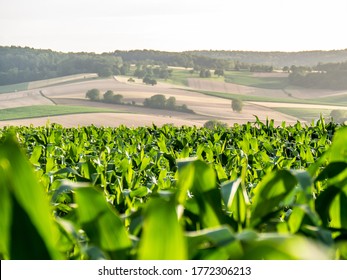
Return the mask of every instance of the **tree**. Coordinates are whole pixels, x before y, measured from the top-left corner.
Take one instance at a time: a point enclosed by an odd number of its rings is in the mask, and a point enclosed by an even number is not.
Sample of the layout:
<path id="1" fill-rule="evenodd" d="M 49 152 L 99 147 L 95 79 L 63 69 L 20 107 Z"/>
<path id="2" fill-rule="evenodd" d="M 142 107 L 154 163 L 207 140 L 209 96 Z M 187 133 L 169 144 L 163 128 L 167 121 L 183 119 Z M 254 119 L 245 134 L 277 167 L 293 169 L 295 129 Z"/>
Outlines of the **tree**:
<path id="1" fill-rule="evenodd" d="M 97 73 L 99 77 L 109 77 L 113 74 L 112 71 L 111 67 L 106 65 L 102 65 L 104 66 L 100 67 L 100 69 L 98 69 Z"/>
<path id="2" fill-rule="evenodd" d="M 123 64 L 120 69 L 121 76 L 122 75 L 127 75 L 127 74 L 130 70 L 130 64 L 126 63 L 123 63 Z"/>
<path id="3" fill-rule="evenodd" d="M 217 69 L 214 71 L 214 75 L 215 75 L 219 76 L 217 77 L 224 76 L 224 70 L 222 69 Z"/>
<path id="4" fill-rule="evenodd" d="M 144 100 L 144 106 L 151 107 L 151 108 L 155 108 L 164 109 L 166 104 L 166 100 L 165 96 L 161 94 L 158 94 Z"/>
<path id="5" fill-rule="evenodd" d="M 97 89 L 90 89 L 92 90 L 88 90 L 86 93 L 86 98 L 87 98 L 93 101 L 100 100 L 100 91 Z"/>
<path id="6" fill-rule="evenodd" d="M 118 104 L 122 104 L 123 95 L 119 94 L 115 94 L 117 95 L 113 95 L 112 100 L 113 103 Z"/>
<path id="7" fill-rule="evenodd" d="M 290 68 L 288 66 L 284 66 L 282 69 L 283 72 L 288 72 L 289 73 L 290 72 Z"/>
<path id="8" fill-rule="evenodd" d="M 103 96 L 105 101 L 109 102 L 112 101 L 114 94 L 115 93 L 111 90 L 109 90 L 105 92 Z"/>
<path id="9" fill-rule="evenodd" d="M 233 111 L 240 112 L 241 112 L 243 107 L 243 103 L 242 100 L 238 99 L 232 99 L 231 106 Z"/>
<path id="10" fill-rule="evenodd" d="M 151 79 L 149 76 L 145 76 L 143 79 L 143 83 L 147 84 L 151 84 L 153 86 L 157 84 L 157 81 L 155 79 Z"/>
<path id="11" fill-rule="evenodd" d="M 166 108 L 169 109 L 174 110 L 176 107 L 176 98 L 174 97 L 169 97 L 166 101 Z"/>
<path id="12" fill-rule="evenodd" d="M 149 83 L 150 84 L 153 86 L 157 84 L 157 81 L 155 79 L 151 79 Z"/>
<path id="13" fill-rule="evenodd" d="M 207 78 L 211 77 L 211 73 L 209 69 L 201 69 L 200 72 L 199 76 L 202 78 Z"/>
<path id="14" fill-rule="evenodd" d="M 138 67 L 134 72 L 134 76 L 140 79 L 141 78 L 145 77 L 146 73 L 146 71 L 142 69 L 140 68 L 142 67 Z"/>

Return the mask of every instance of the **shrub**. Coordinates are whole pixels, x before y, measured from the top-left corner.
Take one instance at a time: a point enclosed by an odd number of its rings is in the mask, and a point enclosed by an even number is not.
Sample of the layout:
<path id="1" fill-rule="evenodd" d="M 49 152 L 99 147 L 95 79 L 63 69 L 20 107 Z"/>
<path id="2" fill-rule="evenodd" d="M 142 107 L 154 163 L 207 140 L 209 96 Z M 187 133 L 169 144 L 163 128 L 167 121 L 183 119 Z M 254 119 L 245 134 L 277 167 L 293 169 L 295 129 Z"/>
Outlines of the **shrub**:
<path id="1" fill-rule="evenodd" d="M 341 110 L 335 109 L 337 110 L 332 110 L 330 114 L 330 117 L 336 122 L 342 122 L 346 121 L 347 117 L 347 111 L 343 110 Z"/>
<path id="2" fill-rule="evenodd" d="M 204 127 L 210 129 L 223 128 L 227 128 L 228 126 L 227 124 L 222 122 L 218 120 L 210 120 L 206 122 L 205 121 Z"/>
<path id="3" fill-rule="evenodd" d="M 151 78 L 147 76 L 143 78 L 143 83 L 152 85 L 152 86 L 157 84 L 157 81 L 155 79 L 151 79 Z"/>
<path id="4" fill-rule="evenodd" d="M 242 100 L 238 99 L 232 99 L 231 106 L 233 111 L 240 112 L 241 112 L 243 107 L 243 103 Z"/>

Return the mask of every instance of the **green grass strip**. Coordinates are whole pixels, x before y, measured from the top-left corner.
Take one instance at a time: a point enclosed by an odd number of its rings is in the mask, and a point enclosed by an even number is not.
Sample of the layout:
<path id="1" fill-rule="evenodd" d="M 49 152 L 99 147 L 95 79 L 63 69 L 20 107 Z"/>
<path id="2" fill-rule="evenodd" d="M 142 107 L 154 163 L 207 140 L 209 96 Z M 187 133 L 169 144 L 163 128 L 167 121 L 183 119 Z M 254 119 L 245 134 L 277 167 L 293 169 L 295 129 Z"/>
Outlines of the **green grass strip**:
<path id="1" fill-rule="evenodd" d="M 181 89 L 187 91 L 195 92 L 207 95 L 221 98 L 230 100 L 235 99 L 239 99 L 243 101 L 264 102 L 269 102 L 288 103 L 295 104 L 326 105 L 339 106 L 343 107 L 347 105 L 343 103 L 323 102 L 318 99 L 312 100 L 314 99 L 308 99 L 286 98 L 278 98 L 262 96 L 258 96 L 246 95 L 229 93 L 221 92 L 206 91 L 202 90 L 197 90 Z"/>
<path id="2" fill-rule="evenodd" d="M 109 109 L 98 108 L 79 106 L 72 106 L 50 105 L 38 105 L 34 106 L 29 106 L 12 108 L 8 108 L 0 110 L 0 121 L 10 120 L 17 119 L 22 119 L 42 117 L 62 115 L 76 114 L 87 113 L 96 113 L 107 112 L 116 113 L 116 111 Z"/>
<path id="3" fill-rule="evenodd" d="M 267 89 L 283 89 L 289 86 L 289 82 L 287 77 L 260 77 L 252 75 L 257 73 L 238 71 L 225 71 L 225 82 L 230 83 L 238 84 L 241 85 Z"/>
<path id="4" fill-rule="evenodd" d="M 27 90 L 28 88 L 29 83 L 18 83 L 20 84 L 15 84 L 0 86 L 0 94 L 2 93 L 6 93 L 20 91 Z"/>

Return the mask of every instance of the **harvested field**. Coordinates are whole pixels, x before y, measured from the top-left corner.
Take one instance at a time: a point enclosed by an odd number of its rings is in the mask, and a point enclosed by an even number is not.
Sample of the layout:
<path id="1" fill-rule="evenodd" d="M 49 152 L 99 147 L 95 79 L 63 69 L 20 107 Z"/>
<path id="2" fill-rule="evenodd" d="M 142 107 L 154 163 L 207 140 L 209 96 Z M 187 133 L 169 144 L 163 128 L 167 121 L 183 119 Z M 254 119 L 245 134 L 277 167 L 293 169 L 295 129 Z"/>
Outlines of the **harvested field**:
<path id="1" fill-rule="evenodd" d="M 33 89 L 40 88 L 57 84 L 63 83 L 70 82 L 87 79 L 96 78 L 98 77 L 98 75 L 94 73 L 86 73 L 84 74 L 79 74 L 62 77 L 55 78 L 38 81 L 34 81 L 29 83 L 28 85 L 28 89 Z"/>
<path id="2" fill-rule="evenodd" d="M 12 108 L 17 107 L 27 106 L 38 105 L 50 105 L 54 104 L 52 101 L 42 95 L 39 90 L 27 90 L 25 91 L 16 92 L 10 93 L 6 93 L 0 94 L 0 109 Z"/>
<path id="3" fill-rule="evenodd" d="M 50 117 L 37 118 L 21 120 L 4 121 L 0 121 L 0 126 L 7 126 L 11 125 L 20 126 L 27 126 L 31 125 L 38 126 L 44 126 L 47 122 L 54 123 L 58 123 L 66 127 L 72 127 L 93 125 L 98 126 L 108 126 L 115 127 L 121 125 L 125 125 L 130 127 L 145 126 L 151 126 L 153 122 L 157 125 L 172 124 L 180 126 L 183 125 L 201 125 L 201 123 L 196 121 L 183 120 L 178 118 L 174 118 L 167 116 L 162 116 L 158 115 L 153 118 L 153 115 L 136 114 L 120 113 L 96 113 L 92 114 L 82 114 L 58 116 Z"/>
<path id="4" fill-rule="evenodd" d="M 10 108 L 22 106 L 52 104 L 82 106 L 115 109 L 118 113 L 106 113 L 80 114 L 19 120 L 0 122 L 0 126 L 9 125 L 44 125 L 47 121 L 59 123 L 65 126 L 78 126 L 94 124 L 100 126 L 117 126 L 121 124 L 132 126 L 136 126 L 171 123 L 175 125 L 192 125 L 201 126 L 208 120 L 217 119 L 230 125 L 237 123 L 244 123 L 255 120 L 256 115 L 260 120 L 273 119 L 279 124 L 283 121 L 289 124 L 295 123 L 300 118 L 287 115 L 273 110 L 278 104 L 255 102 L 245 102 L 241 113 L 233 112 L 230 100 L 220 98 L 186 90 L 166 83 L 159 83 L 155 86 L 143 85 L 139 79 L 134 83 L 127 82 L 127 76 L 107 79 L 92 80 L 56 85 L 35 90 L 0 95 L 0 108 Z M 261 89 L 221 82 L 198 79 L 189 79 L 191 88 L 215 91 L 228 92 L 250 95 L 288 97 L 283 91 Z M 141 106 L 145 98 L 148 98 L 156 94 L 162 94 L 168 97 L 175 96 L 177 105 L 185 104 L 194 111 L 194 114 L 148 108 Z M 102 94 L 108 90 L 113 90 L 115 94 L 122 94 L 124 103 L 135 102 L 137 106 L 108 104 L 101 102 L 91 102 L 85 98 L 85 93 L 92 88 L 98 88 Z M 293 106 L 288 104 L 281 105 L 285 107 Z"/>

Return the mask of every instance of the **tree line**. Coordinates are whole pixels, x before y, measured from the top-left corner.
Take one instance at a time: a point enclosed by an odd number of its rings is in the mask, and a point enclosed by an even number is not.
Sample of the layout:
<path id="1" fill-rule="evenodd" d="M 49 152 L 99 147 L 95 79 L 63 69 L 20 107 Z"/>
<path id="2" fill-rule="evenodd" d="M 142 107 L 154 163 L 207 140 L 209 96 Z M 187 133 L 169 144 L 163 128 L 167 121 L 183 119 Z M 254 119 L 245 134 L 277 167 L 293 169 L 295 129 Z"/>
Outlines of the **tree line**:
<path id="1" fill-rule="evenodd" d="M 111 54 L 103 54 L 99 55 L 92 53 L 63 53 L 50 50 L 41 50 L 25 47 L 0 47 L 0 85 L 4 85 L 27 82 L 38 80 L 47 79 L 63 76 L 84 73 L 96 73 L 102 77 L 119 74 L 126 74 L 130 67 L 127 63 L 123 63 L 122 59 Z"/>
<path id="2" fill-rule="evenodd" d="M 152 108 L 158 109 L 162 109 L 174 111 L 178 111 L 188 113 L 194 113 L 194 111 L 188 108 L 187 104 L 177 105 L 176 102 L 176 98 L 172 96 L 167 98 L 162 94 L 157 94 L 145 99 L 142 106 Z M 99 89 L 94 88 L 87 91 L 85 97 L 92 101 L 99 101 L 107 103 L 122 105 L 128 105 L 137 106 L 135 101 L 128 103 L 123 103 L 123 95 L 119 94 L 115 94 L 112 90 L 108 90 L 102 95 Z"/>
<path id="3" fill-rule="evenodd" d="M 268 65 L 278 69 L 287 65 L 308 66 L 312 67 L 320 63 L 324 64 L 331 63 L 337 63 L 347 61 L 347 48 L 342 50 L 332 50 L 326 51 L 316 50 L 310 51 L 288 52 L 271 51 L 267 52 L 253 51 L 237 51 L 215 50 L 202 50 L 185 52 L 184 54 L 194 56 L 207 57 L 214 59 L 232 61 L 235 63 L 251 65 L 253 64 L 260 65 Z"/>
<path id="4" fill-rule="evenodd" d="M 131 63 L 137 65 L 134 76 L 144 79 L 144 83 L 155 84 L 155 78 L 166 79 L 170 77 L 172 71 L 166 66 L 177 66 L 189 68 L 199 72 L 201 77 L 207 77 L 211 74 L 209 69 L 215 69 L 215 74 L 219 76 L 226 70 L 262 72 L 271 72 L 277 67 L 283 65 L 290 74 L 289 78 L 290 84 L 309 87 L 338 89 L 347 88 L 346 75 L 347 50 L 295 52 L 297 53 L 279 52 L 218 51 L 211 51 L 168 52 L 148 50 L 116 51 L 102 54 L 88 53 L 65 53 L 48 50 L 35 49 L 27 47 L 0 47 L 0 85 L 20 83 L 82 73 L 97 73 L 101 78 L 113 75 L 129 75 Z M 148 65 L 155 65 L 155 67 L 148 67 Z M 290 68 L 286 65 L 294 65 Z"/>

